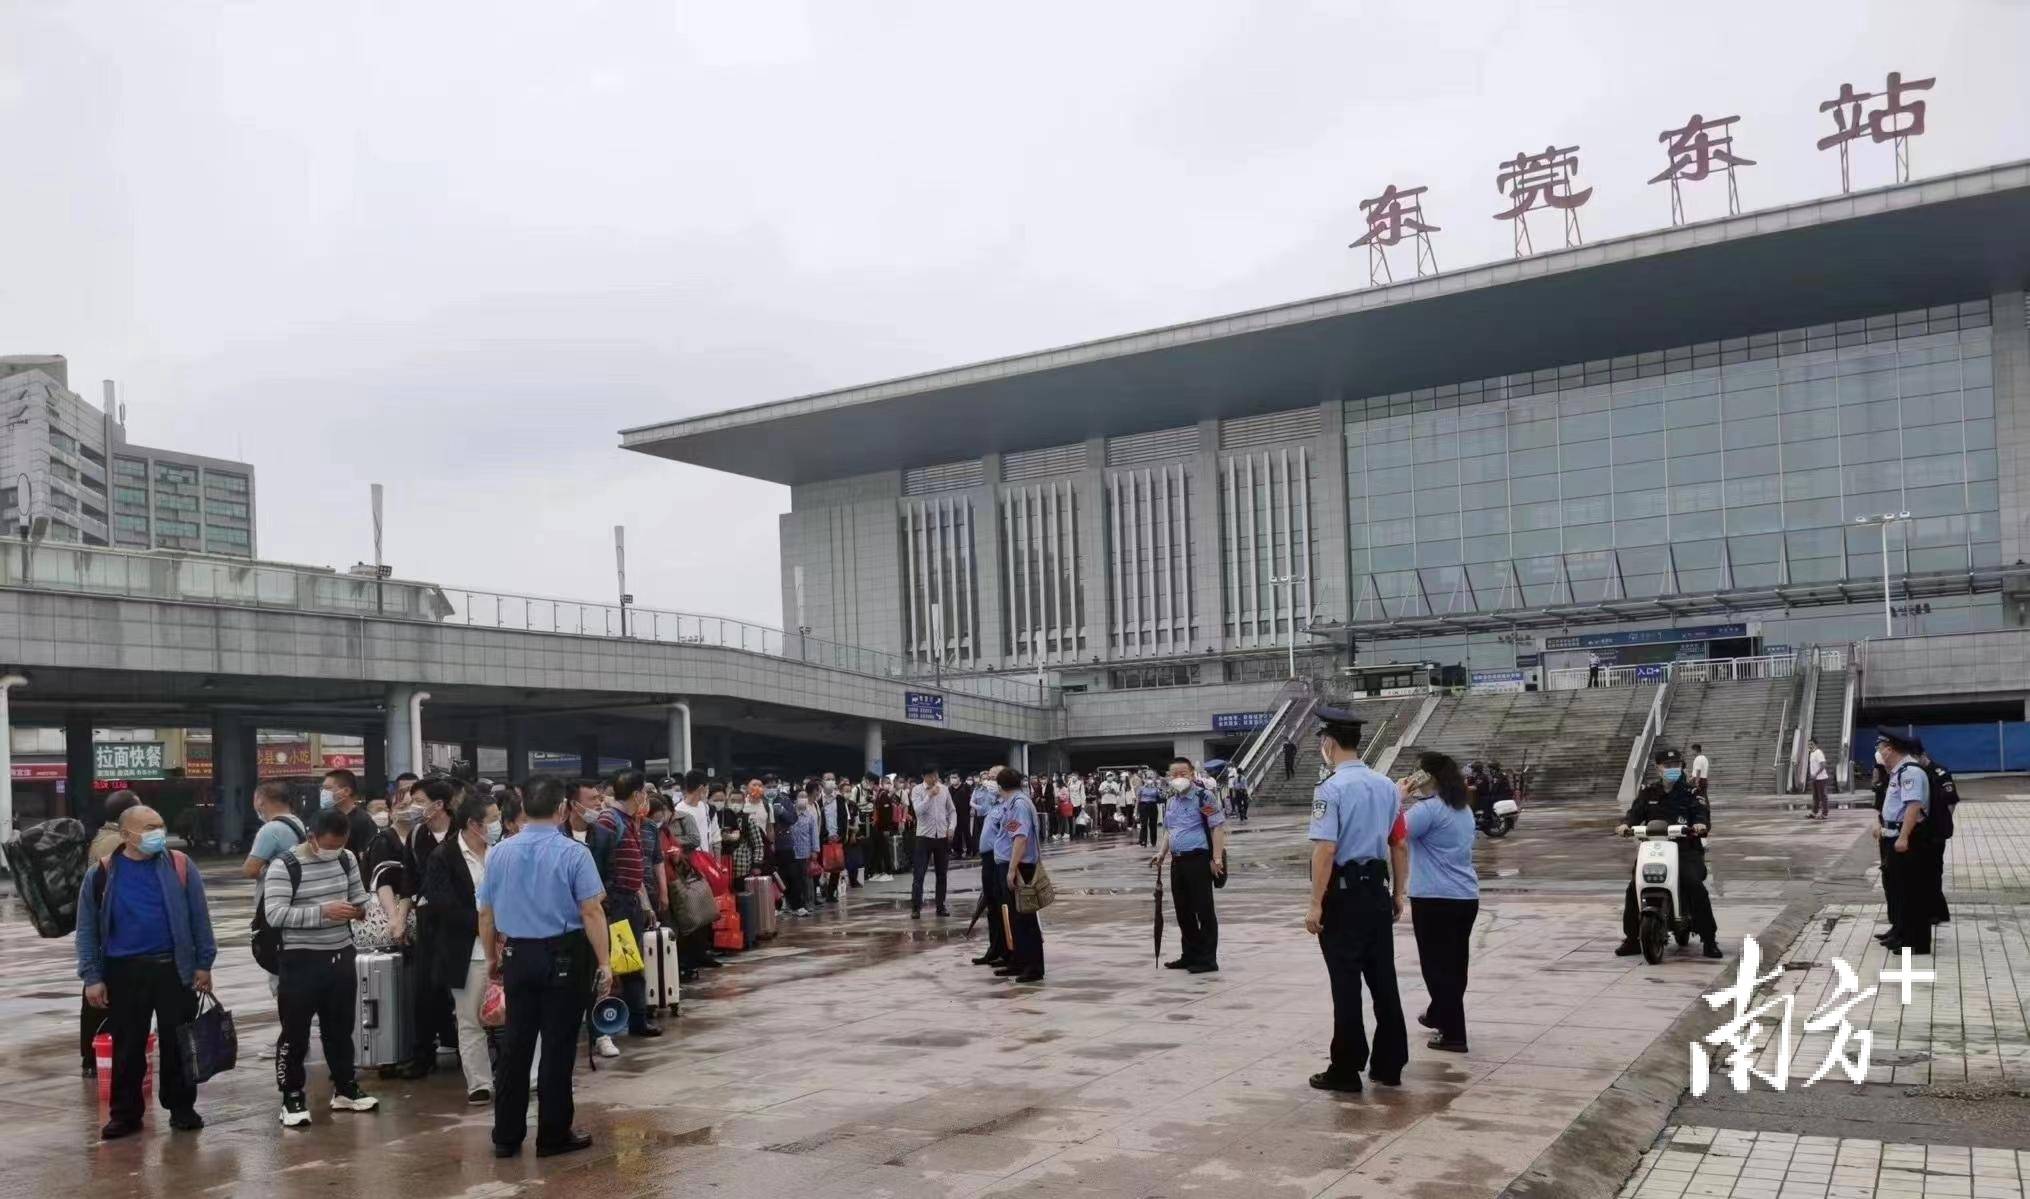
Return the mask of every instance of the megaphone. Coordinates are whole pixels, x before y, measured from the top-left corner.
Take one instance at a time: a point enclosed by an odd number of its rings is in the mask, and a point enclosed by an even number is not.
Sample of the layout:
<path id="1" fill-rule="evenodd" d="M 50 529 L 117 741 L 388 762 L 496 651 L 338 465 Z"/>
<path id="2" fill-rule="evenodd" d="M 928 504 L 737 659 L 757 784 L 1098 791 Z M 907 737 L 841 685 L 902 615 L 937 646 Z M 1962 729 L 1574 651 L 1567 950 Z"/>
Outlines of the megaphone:
<path id="1" fill-rule="evenodd" d="M 598 1000 L 591 1006 L 590 1023 L 595 1032 L 601 1036 L 616 1036 L 627 1032 L 630 1015 L 627 1003 L 621 997 L 609 995 Z"/>

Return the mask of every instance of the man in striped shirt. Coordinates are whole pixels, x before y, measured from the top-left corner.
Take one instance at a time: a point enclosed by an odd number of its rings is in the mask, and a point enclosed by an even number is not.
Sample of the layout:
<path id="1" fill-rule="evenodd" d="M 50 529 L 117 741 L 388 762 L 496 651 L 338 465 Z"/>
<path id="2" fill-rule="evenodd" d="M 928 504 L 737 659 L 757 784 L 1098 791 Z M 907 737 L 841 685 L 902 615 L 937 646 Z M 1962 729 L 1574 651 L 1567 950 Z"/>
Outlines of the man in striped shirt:
<path id="1" fill-rule="evenodd" d="M 357 1013 L 355 958 L 350 922 L 363 916 L 369 898 L 356 861 L 346 847 L 352 826 L 345 812 L 332 808 L 321 811 L 312 824 L 310 839 L 277 857 L 266 870 L 260 890 L 266 923 L 282 932 L 278 988 L 281 1028 L 277 1057 L 278 1084 L 283 1096 L 282 1125 L 289 1127 L 308 1125 L 310 1118 L 305 1092 L 305 1061 L 312 1018 L 316 1019 L 333 1084 L 332 1111 L 371 1111 L 378 1101 L 360 1091 L 355 1074 L 353 1035 Z"/>

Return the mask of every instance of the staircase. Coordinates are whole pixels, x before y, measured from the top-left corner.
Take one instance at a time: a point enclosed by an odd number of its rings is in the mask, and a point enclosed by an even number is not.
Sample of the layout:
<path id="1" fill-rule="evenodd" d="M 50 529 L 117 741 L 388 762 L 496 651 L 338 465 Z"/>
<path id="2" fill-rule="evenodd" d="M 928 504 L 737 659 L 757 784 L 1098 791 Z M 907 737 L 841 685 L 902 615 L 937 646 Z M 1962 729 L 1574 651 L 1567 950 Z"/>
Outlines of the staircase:
<path id="1" fill-rule="evenodd" d="M 1674 684 L 1674 698 L 1659 746 L 1679 749 L 1690 763 L 1692 743 L 1702 744 L 1711 768 L 1709 793 L 1718 798 L 1768 792 L 1772 785 L 1772 763 L 1778 731 L 1794 680 L 1785 678 L 1736 681 L 1686 682 Z M 1841 699 L 1832 700 L 1836 710 Z"/>
<path id="2" fill-rule="evenodd" d="M 1642 731 L 1656 692 L 1653 686 L 1494 694 L 1467 694 L 1445 698 L 1413 744 L 1398 757 L 1392 772 L 1399 776 L 1414 771 L 1417 753 L 1428 749 L 1447 753 L 1463 765 L 1473 760 L 1502 763 L 1509 770 L 1529 765 L 1529 795 L 1537 803 L 1613 803 L 1625 768 L 1630 745 Z"/>
<path id="3" fill-rule="evenodd" d="M 1807 735 L 1814 738 L 1825 753 L 1830 775 L 1835 781 L 1829 785 L 1829 790 L 1837 787 L 1837 769 L 1845 727 L 1845 694 L 1849 676 L 1845 669 L 1826 668 L 1820 672 L 1812 729 Z"/>
<path id="4" fill-rule="evenodd" d="M 1297 734 L 1298 753 L 1293 777 L 1284 779 L 1280 748 L 1256 787 L 1251 804 L 1256 807 L 1281 804 L 1310 805 L 1319 779 L 1320 762 L 1309 727 Z M 1427 697 L 1419 695 L 1367 700 L 1327 700 L 1325 705 L 1350 711 L 1363 722 L 1362 741 L 1366 760 L 1372 760 L 1380 751 L 1398 740 Z"/>

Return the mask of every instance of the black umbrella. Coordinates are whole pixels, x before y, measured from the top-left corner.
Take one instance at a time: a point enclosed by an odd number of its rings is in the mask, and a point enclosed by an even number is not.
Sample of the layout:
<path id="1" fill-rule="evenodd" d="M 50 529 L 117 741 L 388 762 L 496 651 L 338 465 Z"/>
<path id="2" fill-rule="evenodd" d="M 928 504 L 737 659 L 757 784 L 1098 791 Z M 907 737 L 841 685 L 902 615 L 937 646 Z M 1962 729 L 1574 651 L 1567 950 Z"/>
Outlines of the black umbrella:
<path id="1" fill-rule="evenodd" d="M 1160 963 L 1162 953 L 1162 946 L 1164 930 L 1164 896 L 1161 869 L 1160 864 L 1155 870 L 1156 879 L 1154 893 L 1153 932 L 1155 956 Z"/>
<path id="2" fill-rule="evenodd" d="M 965 938 L 970 940 L 982 914 L 990 907 L 985 887 L 983 887 L 977 900 L 975 909 L 965 931 Z"/>

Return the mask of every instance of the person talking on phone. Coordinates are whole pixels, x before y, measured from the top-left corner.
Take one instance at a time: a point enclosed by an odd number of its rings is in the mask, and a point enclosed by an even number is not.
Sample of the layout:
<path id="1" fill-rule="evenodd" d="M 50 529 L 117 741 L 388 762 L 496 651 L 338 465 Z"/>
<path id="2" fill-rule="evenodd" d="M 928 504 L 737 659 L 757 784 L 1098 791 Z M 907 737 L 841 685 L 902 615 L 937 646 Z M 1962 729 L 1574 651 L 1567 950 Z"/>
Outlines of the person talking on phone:
<path id="1" fill-rule="evenodd" d="M 537 1156 L 550 1156 L 589 1148 L 593 1138 L 573 1128 L 572 1076 L 578 1035 L 589 1001 L 612 990 L 604 887 L 589 849 L 561 830 L 567 815 L 565 782 L 552 776 L 531 780 L 523 807 L 522 831 L 491 849 L 477 896 L 479 940 L 487 955 L 489 976 L 502 979 L 507 1008 L 506 1034 L 495 1076 L 493 1144 L 496 1157 L 516 1156 L 526 1135 L 528 1084 L 539 1035 L 542 1049 L 538 1081 Z"/>

